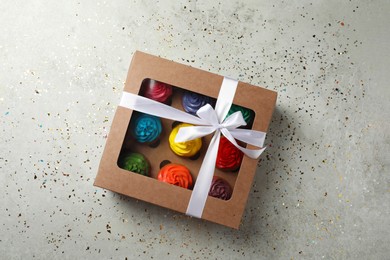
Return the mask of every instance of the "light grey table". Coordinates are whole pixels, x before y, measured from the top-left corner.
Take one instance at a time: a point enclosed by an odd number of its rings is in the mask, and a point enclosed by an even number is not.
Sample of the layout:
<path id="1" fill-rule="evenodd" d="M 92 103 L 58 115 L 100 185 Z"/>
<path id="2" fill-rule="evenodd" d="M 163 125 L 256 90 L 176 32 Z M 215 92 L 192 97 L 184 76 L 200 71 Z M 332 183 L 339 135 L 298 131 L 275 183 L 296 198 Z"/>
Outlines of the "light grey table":
<path id="1" fill-rule="evenodd" d="M 0 259 L 9 259 L 165 259 L 390 259 L 390 231 L 389 210 L 390 91 L 389 80 L 390 1 L 230 1 L 216 2 L 156 1 L 4 1 L 0 2 L 0 145 L 1 149 L 0 160 Z M 137 49 L 277 91 L 280 95 L 266 142 L 270 146 L 263 156 L 239 231 L 195 219 L 106 191 L 92 186 L 102 152 L 133 52 Z"/>

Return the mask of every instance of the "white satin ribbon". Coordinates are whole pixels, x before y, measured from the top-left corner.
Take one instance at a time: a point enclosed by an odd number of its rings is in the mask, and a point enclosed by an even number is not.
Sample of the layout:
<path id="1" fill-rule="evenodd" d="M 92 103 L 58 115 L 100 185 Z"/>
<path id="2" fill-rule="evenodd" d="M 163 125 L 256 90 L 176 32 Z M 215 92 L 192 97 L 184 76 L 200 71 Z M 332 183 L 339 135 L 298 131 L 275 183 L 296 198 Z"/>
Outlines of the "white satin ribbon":
<path id="1" fill-rule="evenodd" d="M 201 218 L 213 177 L 220 138 L 220 134 L 223 134 L 229 141 L 250 158 L 257 159 L 265 149 L 252 150 L 240 146 L 235 139 L 239 140 L 257 147 L 263 146 L 266 133 L 260 131 L 243 129 L 236 129 L 240 126 L 247 125 L 240 111 L 236 112 L 225 118 L 231 106 L 236 90 L 238 82 L 232 79 L 224 77 L 216 104 L 215 111 L 208 103 L 197 111 L 197 117 L 156 101 L 139 96 L 128 92 L 124 92 L 120 102 L 120 106 L 141 112 L 168 119 L 193 124 L 198 126 L 184 127 L 180 128 L 175 138 L 175 142 L 182 142 L 191 140 L 205 136 L 215 132 L 212 138 L 197 177 L 187 209 L 186 214 L 195 217 Z"/>

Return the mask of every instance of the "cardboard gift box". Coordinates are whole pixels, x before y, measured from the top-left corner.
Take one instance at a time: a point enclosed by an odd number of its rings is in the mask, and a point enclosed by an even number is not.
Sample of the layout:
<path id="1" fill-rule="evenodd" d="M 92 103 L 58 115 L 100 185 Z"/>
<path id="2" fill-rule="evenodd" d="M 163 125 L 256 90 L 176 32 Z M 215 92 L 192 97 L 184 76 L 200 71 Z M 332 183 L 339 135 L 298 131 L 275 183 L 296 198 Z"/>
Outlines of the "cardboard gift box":
<path id="1" fill-rule="evenodd" d="M 154 147 L 138 143 L 132 139 L 129 133 L 129 126 L 133 114 L 133 110 L 118 105 L 102 157 L 94 185 L 106 189 L 186 214 L 192 190 L 158 181 L 157 176 L 162 162 L 168 161 L 188 166 L 195 183 L 212 135 L 201 138 L 203 143 L 198 158 L 194 159 L 179 157 L 171 151 L 168 141 L 168 137 L 172 128 L 173 120 L 161 119 L 163 128 L 158 146 Z M 213 98 L 217 100 L 224 77 L 185 65 L 137 51 L 134 55 L 130 66 L 123 91 L 139 95 L 142 91 L 142 86 L 151 79 L 173 86 L 174 91 L 170 105 L 182 111 L 181 96 L 184 91 L 192 91 Z M 235 172 L 230 172 L 214 169 L 214 175 L 222 178 L 228 182 L 233 190 L 230 200 L 224 200 L 208 196 L 200 218 L 234 228 L 238 228 L 252 184 L 258 161 L 244 156 L 239 170 Z M 270 122 L 277 98 L 276 92 L 238 81 L 234 96 L 233 104 L 250 109 L 254 112 L 254 117 L 251 123 L 251 129 L 266 132 Z M 118 163 L 121 153 L 126 151 L 139 152 L 147 158 L 151 167 L 150 176 L 145 176 L 120 168 Z M 252 149 L 257 148 L 248 144 L 247 148 Z"/>

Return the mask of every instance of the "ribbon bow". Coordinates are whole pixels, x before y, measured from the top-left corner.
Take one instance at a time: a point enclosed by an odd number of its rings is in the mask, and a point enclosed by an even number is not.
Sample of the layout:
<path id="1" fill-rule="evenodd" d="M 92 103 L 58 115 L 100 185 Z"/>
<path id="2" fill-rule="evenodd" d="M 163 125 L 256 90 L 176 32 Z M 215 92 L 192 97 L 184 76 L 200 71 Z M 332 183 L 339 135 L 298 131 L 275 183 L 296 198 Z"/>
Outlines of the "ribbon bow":
<path id="1" fill-rule="evenodd" d="M 210 104 L 207 104 L 200 108 L 196 113 L 200 119 L 204 121 L 204 125 L 199 126 L 181 127 L 176 135 L 175 142 L 184 142 L 205 136 L 215 132 L 221 132 L 226 138 L 246 155 L 253 159 L 257 159 L 264 149 L 254 150 L 243 148 L 234 140 L 236 139 L 261 148 L 263 145 L 266 133 L 253 130 L 241 129 L 237 129 L 238 127 L 247 125 L 240 111 L 233 113 L 220 123 L 216 111 L 212 108 Z"/>
<path id="2" fill-rule="evenodd" d="M 125 91 L 120 102 L 120 106 L 167 119 L 193 124 L 196 126 L 185 127 L 181 127 L 175 139 L 175 142 L 182 142 L 191 140 L 205 136 L 214 132 L 202 164 L 196 181 L 192 193 L 187 209 L 186 214 L 195 217 L 201 218 L 211 184 L 214 172 L 220 137 L 221 133 L 234 145 L 246 155 L 253 159 L 257 159 L 265 149 L 252 150 L 240 146 L 235 139 L 262 148 L 266 133 L 259 131 L 244 129 L 238 129 L 239 126 L 247 125 L 240 111 L 234 113 L 226 118 L 234 97 L 238 82 L 229 78 L 224 77 L 216 104 L 215 110 L 208 104 L 200 108 L 197 112 L 198 117 L 186 113 L 170 106 Z"/>

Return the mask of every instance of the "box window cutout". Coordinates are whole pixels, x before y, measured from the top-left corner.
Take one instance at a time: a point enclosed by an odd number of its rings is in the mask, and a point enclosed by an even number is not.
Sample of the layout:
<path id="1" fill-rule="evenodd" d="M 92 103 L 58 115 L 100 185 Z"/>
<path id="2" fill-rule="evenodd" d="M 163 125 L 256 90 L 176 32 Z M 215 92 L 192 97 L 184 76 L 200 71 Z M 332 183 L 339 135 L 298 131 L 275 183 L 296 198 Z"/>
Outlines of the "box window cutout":
<path id="1" fill-rule="evenodd" d="M 170 134 L 176 127 L 180 127 L 181 122 L 160 118 L 135 111 L 133 111 L 127 131 L 117 163 L 120 168 L 127 170 L 132 174 L 137 173 L 157 180 L 160 169 L 170 163 L 179 164 L 184 166 L 189 169 L 193 180 L 192 186 L 188 187 L 191 190 L 196 180 L 198 172 L 212 136 L 211 134 L 200 139 L 201 145 L 199 148 L 199 141 L 191 143 L 192 148 L 184 147 L 171 148 L 169 141 Z M 138 94 L 176 108 L 191 114 L 196 115 L 196 111 L 207 103 L 214 107 L 216 103 L 216 99 L 178 87 L 150 79 L 144 79 L 142 85 Z M 230 186 L 230 192 L 233 190 L 239 169 L 241 164 L 242 156 L 230 142 L 221 137 L 220 147 L 214 175 L 213 185 L 215 184 L 214 191 L 209 193 L 214 197 L 218 197 L 218 191 L 222 190 L 229 193 L 229 188 L 224 188 L 223 184 Z M 241 111 L 247 124 L 244 128 L 251 129 L 255 115 L 253 110 L 233 104 L 228 114 L 229 115 L 237 111 Z M 225 200 L 230 199 L 230 196 L 221 195 L 220 198 Z M 199 151 L 191 151 L 196 148 Z M 222 181 L 216 179 L 222 179 Z"/>

